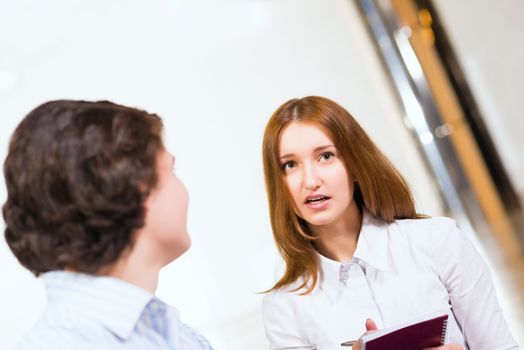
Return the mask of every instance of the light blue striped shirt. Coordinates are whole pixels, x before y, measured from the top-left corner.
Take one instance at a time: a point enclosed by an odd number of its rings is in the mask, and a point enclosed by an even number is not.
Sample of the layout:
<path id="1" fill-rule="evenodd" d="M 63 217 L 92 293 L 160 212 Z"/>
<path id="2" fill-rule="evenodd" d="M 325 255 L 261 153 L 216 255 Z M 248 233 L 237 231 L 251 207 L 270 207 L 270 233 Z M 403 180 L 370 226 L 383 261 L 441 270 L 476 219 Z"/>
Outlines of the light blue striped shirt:
<path id="1" fill-rule="evenodd" d="M 164 303 L 152 294 L 134 285 L 118 279 L 61 271 L 54 271 L 43 274 L 48 297 L 48 306 L 34 327 L 18 346 L 17 350 L 51 349 L 55 350 L 116 349 L 136 350 L 140 349 L 205 350 L 212 348 L 204 337 L 180 321 L 178 311 Z"/>

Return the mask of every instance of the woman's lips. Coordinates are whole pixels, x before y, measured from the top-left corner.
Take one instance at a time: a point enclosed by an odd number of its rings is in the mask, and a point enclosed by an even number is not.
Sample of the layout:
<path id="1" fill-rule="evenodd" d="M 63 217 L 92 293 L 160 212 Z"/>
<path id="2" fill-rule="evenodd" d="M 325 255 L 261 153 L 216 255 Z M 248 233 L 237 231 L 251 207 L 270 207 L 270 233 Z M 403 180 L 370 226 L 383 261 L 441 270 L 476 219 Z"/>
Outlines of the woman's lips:
<path id="1" fill-rule="evenodd" d="M 304 203 L 306 207 L 313 209 L 323 209 L 327 207 L 328 203 L 331 198 L 326 196 L 321 195 L 319 196 L 308 196 L 306 199 L 305 203 Z"/>

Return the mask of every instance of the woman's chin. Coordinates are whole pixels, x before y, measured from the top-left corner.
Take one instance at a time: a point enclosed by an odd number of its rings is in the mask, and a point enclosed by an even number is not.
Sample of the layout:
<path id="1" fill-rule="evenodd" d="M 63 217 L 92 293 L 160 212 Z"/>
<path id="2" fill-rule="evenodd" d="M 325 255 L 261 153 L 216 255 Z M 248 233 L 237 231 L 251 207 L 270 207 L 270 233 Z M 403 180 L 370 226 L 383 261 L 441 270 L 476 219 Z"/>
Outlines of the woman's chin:
<path id="1" fill-rule="evenodd" d="M 312 217 L 304 219 L 308 222 L 309 225 L 317 227 L 327 226 L 333 223 L 333 218 L 329 217 L 320 217 L 316 216 L 318 217 Z"/>

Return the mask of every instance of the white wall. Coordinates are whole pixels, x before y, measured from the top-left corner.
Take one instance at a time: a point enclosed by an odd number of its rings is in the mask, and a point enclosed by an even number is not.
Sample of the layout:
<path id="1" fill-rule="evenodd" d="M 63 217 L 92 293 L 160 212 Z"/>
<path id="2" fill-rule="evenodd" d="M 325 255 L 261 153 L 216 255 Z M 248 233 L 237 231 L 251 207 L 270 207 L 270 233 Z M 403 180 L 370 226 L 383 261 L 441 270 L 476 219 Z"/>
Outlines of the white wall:
<path id="1" fill-rule="evenodd" d="M 44 101 L 57 98 L 106 99 L 143 108 L 164 116 L 167 145 L 177 158 L 177 172 L 187 185 L 190 195 L 189 229 L 193 239 L 192 250 L 162 271 L 158 295 L 181 310 L 182 319 L 201 330 L 218 349 L 266 349 L 260 310 L 261 295 L 255 294 L 272 286 L 280 268 L 270 232 L 261 167 L 261 140 L 265 123 L 275 108 L 289 98 L 314 94 L 330 97 L 347 107 L 398 166 L 412 185 L 421 211 L 437 215 L 442 211 L 435 188 L 418 157 L 411 139 L 401 122 L 402 116 L 358 14 L 351 1 L 299 0 L 252 1 L 214 0 L 145 1 L 131 0 L 16 0 L 0 0 L 0 138 L 0 158 L 4 159 L 9 136 L 22 117 L 32 108 Z M 0 290 L 0 347 L 8 350 L 29 328 L 45 305 L 45 295 L 42 284 L 19 266 L 2 239 L 0 246 L 2 286 Z M 0 201 L 5 202 L 6 191 L 2 180 L 0 187 Z"/>
<path id="2" fill-rule="evenodd" d="M 524 2 L 520 0 L 504 0 L 500 1 L 484 0 L 469 1 L 438 0 L 434 2 L 479 107 L 504 165 L 524 204 L 524 158 L 522 154 L 524 149 L 524 126 L 522 110 L 522 102 L 524 87 Z"/>

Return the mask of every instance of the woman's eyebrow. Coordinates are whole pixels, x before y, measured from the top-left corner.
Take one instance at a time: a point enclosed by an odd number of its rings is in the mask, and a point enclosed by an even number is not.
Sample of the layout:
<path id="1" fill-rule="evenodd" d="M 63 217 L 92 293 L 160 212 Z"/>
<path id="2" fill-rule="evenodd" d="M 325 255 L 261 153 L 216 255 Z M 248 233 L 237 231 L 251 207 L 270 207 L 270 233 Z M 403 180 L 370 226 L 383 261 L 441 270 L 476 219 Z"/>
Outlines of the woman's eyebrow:
<path id="1" fill-rule="evenodd" d="M 317 147 L 312 151 L 315 153 L 332 147 L 334 148 L 335 146 L 331 144 L 327 145 L 325 145 Z M 295 155 L 292 153 L 288 153 L 279 157 L 279 159 L 291 158 Z"/>

